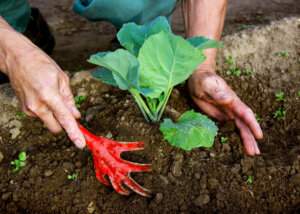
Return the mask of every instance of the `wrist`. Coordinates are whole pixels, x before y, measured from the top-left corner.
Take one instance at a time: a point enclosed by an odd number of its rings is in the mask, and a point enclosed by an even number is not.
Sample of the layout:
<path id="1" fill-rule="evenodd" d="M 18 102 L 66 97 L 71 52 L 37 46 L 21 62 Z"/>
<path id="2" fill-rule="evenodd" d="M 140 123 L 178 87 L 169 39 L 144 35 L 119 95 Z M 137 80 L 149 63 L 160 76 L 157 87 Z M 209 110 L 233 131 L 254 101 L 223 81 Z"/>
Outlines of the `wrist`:
<path id="1" fill-rule="evenodd" d="M 2 72 L 9 76 L 10 75 L 11 65 L 15 64 L 15 63 L 20 61 L 20 59 L 31 51 L 34 46 L 26 37 L 9 27 L 7 28 L 0 28 L 0 68 Z"/>

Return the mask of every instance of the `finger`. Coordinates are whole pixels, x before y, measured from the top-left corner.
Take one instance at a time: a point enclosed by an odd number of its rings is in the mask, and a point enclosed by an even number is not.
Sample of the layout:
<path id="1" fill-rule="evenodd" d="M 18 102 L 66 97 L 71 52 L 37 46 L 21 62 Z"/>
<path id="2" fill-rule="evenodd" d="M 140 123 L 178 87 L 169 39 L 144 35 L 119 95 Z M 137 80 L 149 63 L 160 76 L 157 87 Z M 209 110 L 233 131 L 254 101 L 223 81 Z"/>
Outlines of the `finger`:
<path id="1" fill-rule="evenodd" d="M 228 120 L 228 117 L 220 110 L 212 104 L 208 103 L 197 98 L 192 97 L 197 106 L 203 111 L 205 112 L 214 118 L 220 120 Z"/>
<path id="2" fill-rule="evenodd" d="M 248 126 L 256 139 L 262 139 L 263 137 L 263 133 L 259 124 L 256 119 L 254 114 L 253 111 L 242 102 L 238 100 L 233 106 L 232 108 L 235 114 L 236 115 Z"/>
<path id="3" fill-rule="evenodd" d="M 37 115 L 47 127 L 51 132 L 55 133 L 59 133 L 62 129 L 62 128 L 58 122 L 54 117 L 52 112 L 45 106 L 46 107 L 41 107 L 38 112 L 36 112 Z"/>
<path id="4" fill-rule="evenodd" d="M 128 187 L 134 191 L 139 194 L 147 197 L 151 197 L 151 191 L 141 186 L 136 182 L 129 176 L 126 178 L 125 178 L 124 182 Z"/>
<path id="5" fill-rule="evenodd" d="M 260 152 L 257 143 L 254 138 L 250 130 L 246 124 L 241 120 L 240 119 L 236 119 L 235 122 L 240 132 L 241 137 L 243 142 L 244 147 L 248 155 L 252 156 L 255 154 L 260 154 Z"/>
<path id="6" fill-rule="evenodd" d="M 76 122 L 72 114 L 63 101 L 59 96 L 52 96 L 51 102 L 49 103 L 48 104 L 50 109 L 53 113 L 55 117 L 62 127 L 64 128 L 72 142 L 79 148 L 84 148 L 86 144 L 85 139 Z"/>
<path id="7" fill-rule="evenodd" d="M 64 81 L 62 81 L 61 86 L 61 92 L 63 99 L 63 100 L 68 108 L 71 113 L 72 111 L 73 116 L 77 119 L 81 117 L 81 115 L 77 108 L 76 107 L 75 100 L 74 102 L 74 97 L 69 86 L 68 81 L 69 83 L 68 78 Z"/>
<path id="8" fill-rule="evenodd" d="M 214 101 L 216 104 L 221 105 L 229 104 L 233 102 L 234 98 L 229 92 L 231 92 L 231 90 L 227 85 L 225 81 L 219 78 L 213 78 L 205 84 L 207 84 L 208 85 L 204 88 L 207 88 L 206 92 L 206 96 L 210 97 L 210 99 Z"/>

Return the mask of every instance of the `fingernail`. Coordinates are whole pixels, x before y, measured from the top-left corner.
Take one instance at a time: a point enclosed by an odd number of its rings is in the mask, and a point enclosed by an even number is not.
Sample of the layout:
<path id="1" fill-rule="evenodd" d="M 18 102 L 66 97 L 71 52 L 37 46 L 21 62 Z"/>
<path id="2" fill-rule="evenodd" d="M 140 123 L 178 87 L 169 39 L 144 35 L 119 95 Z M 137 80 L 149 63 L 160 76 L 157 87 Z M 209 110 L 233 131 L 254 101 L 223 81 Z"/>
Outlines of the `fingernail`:
<path id="1" fill-rule="evenodd" d="M 222 97 L 220 98 L 224 99 L 231 98 L 231 96 L 227 94 L 224 94 L 220 96 Z"/>
<path id="2" fill-rule="evenodd" d="M 260 154 L 260 151 L 257 145 L 256 147 L 256 151 L 257 149 L 256 154 Z"/>
<path id="3" fill-rule="evenodd" d="M 85 147 L 85 143 L 79 140 L 75 140 L 74 145 L 75 143 L 76 147 L 80 148 L 81 149 Z"/>
<path id="4" fill-rule="evenodd" d="M 253 154 L 255 154 L 254 147 L 252 144 L 251 149 Z"/>
<path id="5" fill-rule="evenodd" d="M 72 110 L 74 114 L 80 116 L 80 113 L 76 107 L 72 107 Z"/>

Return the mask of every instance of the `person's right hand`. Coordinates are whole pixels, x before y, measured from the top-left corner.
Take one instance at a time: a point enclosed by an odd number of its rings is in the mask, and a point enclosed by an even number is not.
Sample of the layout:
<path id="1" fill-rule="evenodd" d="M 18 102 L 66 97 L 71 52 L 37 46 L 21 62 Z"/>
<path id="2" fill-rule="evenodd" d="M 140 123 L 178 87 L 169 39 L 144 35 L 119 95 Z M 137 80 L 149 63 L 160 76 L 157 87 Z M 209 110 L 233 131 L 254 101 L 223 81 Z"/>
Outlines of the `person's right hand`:
<path id="1" fill-rule="evenodd" d="M 5 50 L 5 57 L 1 59 L 4 64 L 5 72 L 9 77 L 12 86 L 19 100 L 22 111 L 28 115 L 35 117 L 39 117 L 48 128 L 52 132 L 56 133 L 60 132 L 63 127 L 70 138 L 78 148 L 82 148 L 86 145 L 84 137 L 78 127 L 75 120 L 81 116 L 75 105 L 74 99 L 69 86 L 69 78 L 50 57 L 37 47 L 30 42 L 27 38 L 15 32 L 12 36 L 15 40 L 13 43 L 8 41 L 9 44 Z"/>

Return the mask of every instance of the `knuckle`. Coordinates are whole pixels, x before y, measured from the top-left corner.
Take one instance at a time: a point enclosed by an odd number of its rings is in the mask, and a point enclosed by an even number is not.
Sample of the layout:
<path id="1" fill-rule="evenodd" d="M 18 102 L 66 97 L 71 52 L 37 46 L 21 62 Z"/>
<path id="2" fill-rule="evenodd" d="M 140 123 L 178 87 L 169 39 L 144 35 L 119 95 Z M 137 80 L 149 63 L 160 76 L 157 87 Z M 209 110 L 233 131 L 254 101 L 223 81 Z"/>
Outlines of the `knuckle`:
<path id="1" fill-rule="evenodd" d="M 29 101 L 26 106 L 27 106 L 26 112 L 28 108 L 29 112 L 30 111 L 34 112 L 35 114 L 38 110 L 37 106 L 35 102 L 31 102 Z"/>
<path id="2" fill-rule="evenodd" d="M 253 113 L 253 111 L 249 108 L 247 108 L 243 110 L 242 111 L 241 113 L 242 117 L 246 118 L 252 115 Z"/>

